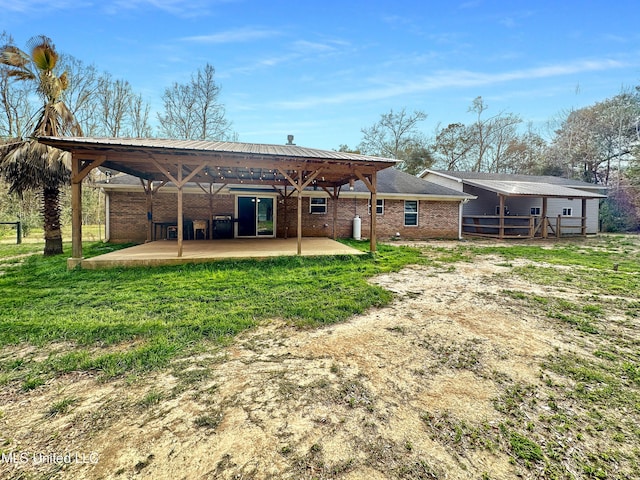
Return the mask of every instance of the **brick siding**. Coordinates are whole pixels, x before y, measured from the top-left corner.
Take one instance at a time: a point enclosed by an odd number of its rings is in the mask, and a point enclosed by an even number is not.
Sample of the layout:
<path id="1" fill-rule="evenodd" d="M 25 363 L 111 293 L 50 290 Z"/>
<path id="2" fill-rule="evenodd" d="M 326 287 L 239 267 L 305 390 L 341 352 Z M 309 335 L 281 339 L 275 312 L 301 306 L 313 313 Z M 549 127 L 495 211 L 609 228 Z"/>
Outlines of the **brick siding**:
<path id="1" fill-rule="evenodd" d="M 384 214 L 377 216 L 377 237 L 382 240 L 395 237 L 398 232 L 402 239 L 458 238 L 458 202 L 432 201 L 420 200 L 418 210 L 418 226 L 404 226 L 404 200 L 384 199 Z M 147 223 L 146 200 L 143 192 L 123 192 L 111 191 L 109 195 L 110 209 L 110 240 L 116 242 L 144 242 L 147 234 Z M 370 229 L 370 218 L 367 199 L 340 198 L 338 206 L 336 229 L 336 236 L 340 238 L 352 237 L 353 219 L 356 214 L 362 218 L 361 234 L 363 238 L 368 238 Z M 306 196 L 302 201 L 302 235 L 308 237 L 333 237 L 333 199 L 327 199 L 327 214 L 310 214 L 310 199 Z M 297 198 L 291 196 L 285 200 L 276 197 L 277 210 L 276 227 L 278 237 L 293 236 L 297 235 Z M 157 222 L 171 222 L 177 220 L 177 201 L 175 192 L 159 192 L 154 196 L 153 207 L 153 220 Z M 209 218 L 210 207 L 208 197 L 203 194 L 183 194 L 183 215 L 186 220 L 203 219 Z M 235 197 L 230 195 L 217 195 L 213 201 L 213 215 L 234 213 Z"/>

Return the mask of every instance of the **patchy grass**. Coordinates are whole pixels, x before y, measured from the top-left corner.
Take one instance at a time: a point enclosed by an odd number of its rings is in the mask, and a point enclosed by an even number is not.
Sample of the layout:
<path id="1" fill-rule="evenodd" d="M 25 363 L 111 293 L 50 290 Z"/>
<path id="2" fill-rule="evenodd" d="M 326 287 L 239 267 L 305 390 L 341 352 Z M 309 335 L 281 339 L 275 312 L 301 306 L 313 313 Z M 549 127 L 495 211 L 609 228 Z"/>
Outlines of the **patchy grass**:
<path id="1" fill-rule="evenodd" d="M 380 246 L 379 254 L 359 257 L 286 258 L 257 261 L 228 261 L 205 265 L 106 271 L 66 271 L 65 258 L 26 257 L 0 276 L 0 344 L 0 392 L 7 398 L 36 396 L 55 384 L 55 376 L 96 371 L 101 379 L 138 387 L 138 397 L 116 398 L 91 411 L 79 407 L 86 392 L 51 396 L 37 417 L 89 426 L 89 434 L 103 430 L 125 413 L 158 419 L 169 400 L 198 398 L 198 407 L 188 421 L 198 437 L 218 437 L 240 409 L 246 414 L 246 424 L 260 427 L 267 404 L 287 407 L 273 450 L 283 463 L 282 478 L 350 478 L 366 467 L 392 479 L 443 478 L 451 474 L 421 441 L 423 437 L 450 456 L 469 478 L 533 478 L 556 479 L 597 478 L 640 478 L 640 336 L 637 331 L 640 314 L 640 241 L 637 237 L 606 236 L 581 240 L 523 245 L 467 242 L 450 247 L 409 248 Z M 318 326 L 335 324 L 372 306 L 388 304 L 392 294 L 366 282 L 371 276 L 418 263 L 434 265 L 448 275 L 456 275 L 456 269 L 488 255 L 501 272 L 486 282 L 497 287 L 473 298 L 479 302 L 491 301 L 513 315 L 524 315 L 549 346 L 526 379 L 499 368 L 516 360 L 493 348 L 485 330 L 466 338 L 412 327 L 408 319 L 399 319 L 397 325 L 387 323 L 383 330 L 396 339 L 409 339 L 421 356 L 412 379 L 426 391 L 434 377 L 463 374 L 491 385 L 486 418 L 476 415 L 464 419 L 464 408 L 458 411 L 424 407 L 406 386 L 389 397 L 377 382 L 387 365 L 381 360 L 365 375 L 349 361 L 337 362 L 328 352 L 322 368 L 305 370 L 311 359 L 290 357 L 289 351 L 269 351 L 292 326 L 298 335 Z M 223 396 L 233 378 L 224 376 L 225 346 L 236 335 L 275 316 L 287 324 L 269 339 L 250 338 L 239 362 L 257 362 L 265 381 Z M 236 465 L 237 458 L 224 454 L 209 469 L 213 476 L 261 478 L 257 464 Z M 402 411 L 413 420 L 406 436 L 390 437 L 394 411 L 415 401 L 419 407 Z M 297 443 L 288 424 L 318 405 L 323 407 Z M 116 472 L 139 473 L 161 459 L 146 453 Z M 490 458 L 510 467 L 509 473 L 489 471 L 490 462 L 475 471 L 471 458 Z M 152 384 L 150 372 L 166 367 L 173 380 L 166 389 Z M 344 451 L 332 451 L 329 439 L 344 438 Z M 343 426 L 355 417 L 359 427 L 347 432 Z M 116 247 L 97 243 L 89 254 Z M 368 243 L 349 241 L 352 245 L 366 250 Z M 241 402 L 251 397 L 253 411 Z"/>
<path id="2" fill-rule="evenodd" d="M 194 423 L 197 427 L 211 430 L 215 430 L 219 426 L 223 418 L 223 414 L 218 411 L 211 414 L 207 414 L 199 416 L 194 419 Z"/>
<path id="3" fill-rule="evenodd" d="M 422 418 L 433 438 L 463 455 L 465 450 L 474 449 L 505 453 L 528 472 L 521 475 L 537 478 L 567 479 L 578 478 L 640 478 L 640 428 L 640 344 L 638 328 L 640 285 L 640 241 L 637 237 L 605 236 L 594 239 L 562 242 L 555 245 L 489 246 L 465 245 L 458 247 L 460 259 L 470 255 L 499 255 L 511 269 L 511 274 L 531 285 L 541 286 L 547 293 L 534 293 L 517 289 L 503 289 L 499 294 L 540 318 L 547 318 L 551 327 L 573 349 L 557 350 L 540 365 L 542 382 L 538 385 L 519 382 L 504 376 L 494 378 L 502 393 L 494 399 L 494 408 L 504 416 L 498 427 L 483 423 L 470 423 L 441 412 L 425 413 Z M 470 344 L 463 349 L 451 342 L 431 341 L 427 338 L 422 345 L 445 354 L 447 368 L 461 367 L 473 371 L 477 356 Z"/>
<path id="4" fill-rule="evenodd" d="M 61 400 L 54 403 L 48 411 L 47 413 L 47 417 L 53 417 L 59 415 L 65 414 L 69 412 L 70 408 L 78 402 L 78 399 L 71 397 L 66 397 Z"/>
<path id="5" fill-rule="evenodd" d="M 30 256 L 0 277 L 0 346 L 32 345 L 50 352 L 45 359 L 26 354 L 18 369 L 9 358 L 0 357 L 0 373 L 3 381 L 21 381 L 25 390 L 36 388 L 49 377 L 75 371 L 98 371 L 105 377 L 113 377 L 165 367 L 171 359 L 204 341 L 223 344 L 240 332 L 268 318 L 282 318 L 299 327 L 311 327 L 339 322 L 372 306 L 387 304 L 392 297 L 389 292 L 368 283 L 366 279 L 377 273 L 396 270 L 409 263 L 425 262 L 416 249 L 381 246 L 376 256 L 302 257 L 286 257 L 263 260 L 230 260 L 206 264 L 151 268 L 136 268 L 95 271 L 80 270 L 68 271 L 66 267 L 67 254 L 53 257 Z M 97 242 L 85 249 L 86 256 L 98 255 L 121 247 Z M 0 253 L 33 252 L 33 245 L 0 247 Z M 351 242 L 355 247 L 366 248 L 365 242 Z"/>

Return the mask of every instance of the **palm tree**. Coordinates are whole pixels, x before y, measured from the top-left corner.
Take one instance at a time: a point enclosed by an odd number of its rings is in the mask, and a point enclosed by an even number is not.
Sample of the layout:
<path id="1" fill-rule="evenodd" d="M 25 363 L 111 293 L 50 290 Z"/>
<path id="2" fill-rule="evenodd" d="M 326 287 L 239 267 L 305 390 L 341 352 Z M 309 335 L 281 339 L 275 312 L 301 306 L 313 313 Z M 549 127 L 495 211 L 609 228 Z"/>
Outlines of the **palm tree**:
<path id="1" fill-rule="evenodd" d="M 59 56 L 52 41 L 48 37 L 40 35 L 30 39 L 27 45 L 29 54 L 10 44 L 0 48 L 0 64 L 4 65 L 10 77 L 23 81 L 34 82 L 36 92 L 43 98 L 43 106 L 38 114 L 34 129 L 30 138 L 16 140 L 0 147 L 0 173 L 10 185 L 10 191 L 20 194 L 28 190 L 41 190 L 45 242 L 44 255 L 62 254 L 62 241 L 60 215 L 60 195 L 62 186 L 69 183 L 70 175 L 70 154 L 39 143 L 36 138 L 44 136 L 82 135 L 82 130 L 71 112 L 62 100 L 62 96 L 68 85 L 66 73 L 58 75 L 54 72 Z"/>

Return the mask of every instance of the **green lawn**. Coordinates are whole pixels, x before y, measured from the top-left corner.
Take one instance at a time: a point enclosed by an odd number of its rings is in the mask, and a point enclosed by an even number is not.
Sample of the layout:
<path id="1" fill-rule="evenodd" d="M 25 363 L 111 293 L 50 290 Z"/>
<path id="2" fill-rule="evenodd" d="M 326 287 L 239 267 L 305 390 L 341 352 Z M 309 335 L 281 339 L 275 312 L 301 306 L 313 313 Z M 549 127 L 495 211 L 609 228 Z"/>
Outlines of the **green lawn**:
<path id="1" fill-rule="evenodd" d="M 99 241 L 104 239 L 105 233 L 105 229 L 104 225 L 91 224 L 93 225 L 83 225 L 82 230 L 83 238 L 88 241 Z M 22 242 L 26 243 L 39 244 L 41 249 L 43 248 L 44 231 L 42 227 L 29 229 L 28 235 L 24 235 L 24 229 L 23 232 Z M 0 225 L 0 244 L 15 244 L 17 239 L 15 226 Z M 71 241 L 71 225 L 62 225 L 62 235 L 64 241 Z"/>
<path id="2" fill-rule="evenodd" d="M 367 283 L 367 278 L 380 272 L 398 269 L 407 264 L 425 262 L 416 249 L 381 246 L 379 255 L 328 257 L 285 257 L 267 260 L 220 261 L 216 263 L 155 268 L 131 268 L 95 271 L 67 269 L 68 246 L 64 255 L 46 258 L 37 253 L 26 258 L 21 255 L 41 251 L 41 245 L 25 244 L 21 245 L 0 245 L 0 263 L 6 264 L 0 279 L 0 347 L 10 345 L 32 345 L 51 352 L 44 358 L 14 361 L 6 358 L 0 361 L 0 375 L 4 375 L 4 382 L 19 379 L 36 384 L 51 376 L 69 371 L 92 370 L 110 377 L 164 366 L 173 357 L 205 342 L 223 343 L 240 332 L 266 319 L 281 318 L 301 327 L 322 325 L 341 321 L 372 306 L 385 304 L 391 300 L 391 293 Z M 96 242 L 85 248 L 85 256 L 89 257 L 122 247 Z M 355 247 L 368 248 L 366 243 L 353 243 Z"/>

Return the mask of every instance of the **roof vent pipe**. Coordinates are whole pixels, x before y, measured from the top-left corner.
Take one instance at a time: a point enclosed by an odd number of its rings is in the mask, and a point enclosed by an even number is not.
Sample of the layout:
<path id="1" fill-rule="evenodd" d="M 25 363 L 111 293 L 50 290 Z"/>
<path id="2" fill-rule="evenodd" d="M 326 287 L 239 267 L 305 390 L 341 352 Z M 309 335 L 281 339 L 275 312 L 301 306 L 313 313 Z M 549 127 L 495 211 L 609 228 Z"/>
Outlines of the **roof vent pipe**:
<path id="1" fill-rule="evenodd" d="M 293 143 L 294 137 L 294 135 L 288 135 L 287 138 L 287 142 L 289 142 L 285 145 L 296 145 Z"/>

